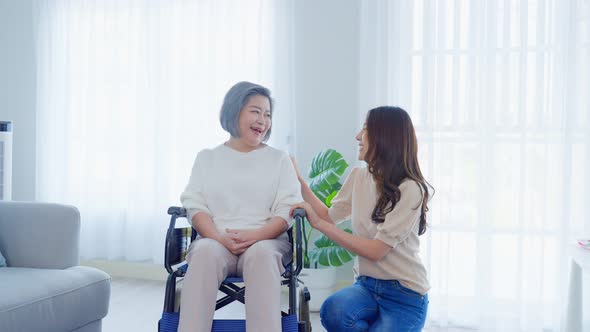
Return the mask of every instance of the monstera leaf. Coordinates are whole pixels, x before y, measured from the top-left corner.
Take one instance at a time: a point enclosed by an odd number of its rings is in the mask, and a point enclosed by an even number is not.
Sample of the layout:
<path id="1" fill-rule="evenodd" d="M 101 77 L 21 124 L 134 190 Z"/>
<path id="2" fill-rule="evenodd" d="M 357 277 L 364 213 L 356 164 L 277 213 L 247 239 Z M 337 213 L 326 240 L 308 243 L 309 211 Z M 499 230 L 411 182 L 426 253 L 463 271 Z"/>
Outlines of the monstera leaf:
<path id="1" fill-rule="evenodd" d="M 330 208 L 332 199 L 336 196 L 342 186 L 340 180 L 349 165 L 343 158 L 341 154 L 332 149 L 328 149 L 319 153 L 313 158 L 309 172 L 310 184 L 311 191 Z M 353 259 L 354 255 L 331 240 L 322 234 L 314 243 L 317 248 L 309 249 L 310 242 L 312 241 L 312 235 L 318 233 L 305 221 L 303 232 L 303 255 L 305 268 L 317 268 L 317 265 L 332 266 L 339 266 Z M 349 228 L 344 230 L 351 233 Z"/>
<path id="2" fill-rule="evenodd" d="M 340 179 L 349 165 L 343 158 L 341 154 L 332 149 L 328 149 L 328 150 L 321 152 L 313 158 L 309 173 L 309 177 L 311 180 L 309 185 L 314 194 L 328 206 L 331 206 L 331 200 L 341 188 Z"/>
<path id="3" fill-rule="evenodd" d="M 318 264 L 325 266 L 340 266 L 352 260 L 355 255 L 344 249 L 324 235 L 323 235 L 314 242 L 316 248 L 310 250 L 309 257 L 310 266 L 314 267 Z M 349 229 L 344 229 L 348 234 L 353 232 Z"/>

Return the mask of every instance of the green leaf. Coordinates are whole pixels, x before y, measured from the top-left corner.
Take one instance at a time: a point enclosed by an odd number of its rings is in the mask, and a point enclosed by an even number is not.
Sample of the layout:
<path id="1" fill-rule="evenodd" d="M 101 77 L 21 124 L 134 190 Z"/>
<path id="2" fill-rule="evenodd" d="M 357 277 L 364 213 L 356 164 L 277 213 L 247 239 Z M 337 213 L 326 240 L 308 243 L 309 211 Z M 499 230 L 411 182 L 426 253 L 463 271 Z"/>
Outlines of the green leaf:
<path id="1" fill-rule="evenodd" d="M 339 183 L 340 178 L 344 173 L 349 164 L 343 159 L 341 154 L 332 149 L 327 150 L 319 153 L 313 159 L 309 173 L 310 183 L 310 187 L 316 196 L 326 203 L 326 198 L 335 190 L 339 190 L 341 186 Z M 334 188 L 336 184 L 337 189 Z"/>
<path id="2" fill-rule="evenodd" d="M 348 166 L 348 164 L 343 158 L 341 154 L 336 151 L 332 149 L 328 149 L 325 151 L 321 152 L 313 158 L 310 171 L 308 176 L 313 179 L 328 170 L 333 170 L 338 176 L 342 176 L 344 172 Z"/>
<path id="3" fill-rule="evenodd" d="M 342 185 L 340 182 L 336 182 L 338 183 L 333 184 L 331 190 L 332 192 L 336 191 L 337 192 L 341 189 Z"/>
<path id="4" fill-rule="evenodd" d="M 314 243 L 317 249 L 318 248 L 324 248 L 331 247 L 335 245 L 335 243 L 326 236 L 325 235 L 321 235 Z"/>
<path id="5" fill-rule="evenodd" d="M 314 266 L 316 263 L 324 266 L 340 266 L 352 260 L 355 255 L 349 252 L 324 235 L 321 235 L 314 243 L 316 248 L 311 249 L 309 254 L 310 260 L 310 266 Z M 349 229 L 344 229 L 348 234 L 353 232 Z"/>
<path id="6" fill-rule="evenodd" d="M 343 158 L 341 154 L 332 149 L 328 149 L 319 153 L 313 158 L 309 172 L 310 181 L 309 185 L 313 193 L 330 208 L 332 200 L 342 187 L 340 180 L 349 165 Z M 305 267 L 317 268 L 318 264 L 325 266 L 339 266 L 352 260 L 354 255 L 343 248 L 323 235 L 314 241 L 316 248 L 309 249 L 311 237 L 316 231 L 307 225 L 310 230 L 305 234 L 304 249 Z M 348 228 L 345 231 L 352 233 Z"/>
<path id="7" fill-rule="evenodd" d="M 333 205 L 331 203 L 333 198 L 337 195 L 338 191 L 333 191 L 332 193 L 323 200 L 329 208 L 330 207 Z"/>
<path id="8" fill-rule="evenodd" d="M 323 202 L 327 202 L 326 201 L 330 195 L 324 191 L 318 191 L 316 192 L 313 193 Z"/>
<path id="9" fill-rule="evenodd" d="M 326 236 L 322 234 L 314 243 L 317 248 L 326 248 L 340 246 Z M 352 230 L 351 230 L 347 228 L 343 230 L 350 234 L 352 234 Z"/>
<path id="10" fill-rule="evenodd" d="M 349 251 L 345 250 L 341 250 L 337 252 L 339 257 L 342 262 L 347 262 L 352 260 L 353 258 L 353 256 Z"/>
<path id="11" fill-rule="evenodd" d="M 331 248 L 328 252 L 329 257 L 331 266 L 341 266 L 343 263 L 338 256 L 337 248 Z"/>

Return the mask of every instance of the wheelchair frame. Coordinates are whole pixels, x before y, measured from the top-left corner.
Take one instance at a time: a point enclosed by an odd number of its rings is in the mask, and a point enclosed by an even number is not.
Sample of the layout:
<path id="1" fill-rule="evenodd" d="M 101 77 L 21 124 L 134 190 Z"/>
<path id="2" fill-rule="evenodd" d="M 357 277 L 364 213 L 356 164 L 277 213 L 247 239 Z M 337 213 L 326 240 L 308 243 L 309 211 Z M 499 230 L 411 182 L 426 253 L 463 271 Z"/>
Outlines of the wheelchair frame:
<path id="1" fill-rule="evenodd" d="M 187 211 L 182 207 L 171 206 L 167 212 L 171 217 L 166 236 L 164 265 L 169 274 L 167 279 L 163 311 L 169 313 L 175 313 L 177 279 L 184 277 L 188 266 L 185 260 L 190 244 L 197 236 L 197 232 L 191 227 L 176 228 L 176 219 L 181 218 L 187 218 Z M 302 209 L 296 209 L 294 213 L 294 225 L 287 231 L 290 243 L 294 246 L 293 251 L 294 257 L 286 266 L 281 285 L 289 286 L 289 308 L 287 313 L 281 310 L 282 316 L 297 315 L 299 332 L 311 332 L 311 326 L 308 303 L 310 299 L 310 294 L 306 286 L 299 290 L 299 307 L 297 299 L 297 287 L 299 283 L 298 277 L 303 266 L 302 247 L 303 232 L 305 226 L 303 220 L 306 212 Z M 245 303 L 245 286 L 239 286 L 234 283 L 243 283 L 242 278 L 227 277 L 218 289 L 226 295 L 222 298 L 217 300 L 215 311 L 235 301 Z M 157 327 L 160 332 L 160 320 Z"/>

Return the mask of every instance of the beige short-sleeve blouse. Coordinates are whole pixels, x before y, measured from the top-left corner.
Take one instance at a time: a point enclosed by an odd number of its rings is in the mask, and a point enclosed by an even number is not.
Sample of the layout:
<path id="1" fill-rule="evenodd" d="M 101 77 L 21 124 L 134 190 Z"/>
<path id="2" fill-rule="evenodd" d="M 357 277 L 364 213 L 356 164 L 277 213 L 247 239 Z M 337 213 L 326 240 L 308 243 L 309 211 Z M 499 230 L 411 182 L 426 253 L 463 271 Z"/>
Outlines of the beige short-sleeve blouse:
<path id="1" fill-rule="evenodd" d="M 371 217 L 372 212 L 378 199 L 378 195 L 375 182 L 367 168 L 361 168 L 357 167 L 352 170 L 338 194 L 332 201 L 332 205 L 329 211 L 330 218 L 337 223 L 350 218 L 352 222 L 353 234 L 372 239 L 379 239 L 392 248 L 381 260 L 374 262 L 366 258 L 358 256 L 354 267 L 355 277 L 363 275 L 383 280 L 398 280 L 403 286 L 411 289 L 421 294 L 426 294 L 430 287 L 427 277 L 427 272 L 419 257 L 420 244 L 418 233 L 421 210 L 422 192 L 419 186 L 415 181 L 407 179 L 400 184 L 401 198 L 392 211 L 385 216 L 385 221 L 379 224 L 372 222 Z"/>

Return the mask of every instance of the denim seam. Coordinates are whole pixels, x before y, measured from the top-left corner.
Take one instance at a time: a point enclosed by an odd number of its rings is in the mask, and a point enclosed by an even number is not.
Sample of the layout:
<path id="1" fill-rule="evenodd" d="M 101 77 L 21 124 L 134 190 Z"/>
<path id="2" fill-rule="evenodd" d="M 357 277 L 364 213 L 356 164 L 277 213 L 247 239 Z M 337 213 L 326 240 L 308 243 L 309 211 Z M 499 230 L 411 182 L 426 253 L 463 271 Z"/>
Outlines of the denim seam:
<path id="1" fill-rule="evenodd" d="M 399 291 L 399 292 L 404 294 L 410 296 L 421 299 L 422 301 L 424 298 L 424 296 L 417 293 L 412 293 L 400 288 Z"/>
<path id="2" fill-rule="evenodd" d="M 398 283 L 394 285 L 395 287 L 399 292 L 409 296 L 411 296 L 422 299 L 422 300 L 424 299 L 424 295 L 422 295 L 405 287 L 398 282 Z"/>
<path id="3" fill-rule="evenodd" d="M 353 317 L 352 323 L 346 322 L 345 321 L 345 326 L 349 328 L 355 327 L 354 326 L 359 319 L 358 318 L 359 314 L 364 311 L 377 311 L 376 309 L 366 308 L 362 308 L 355 313 Z"/>
<path id="4" fill-rule="evenodd" d="M 409 325 L 410 330 L 412 330 L 417 327 L 420 321 L 421 320 L 418 320 L 415 322 L 410 326 Z"/>

